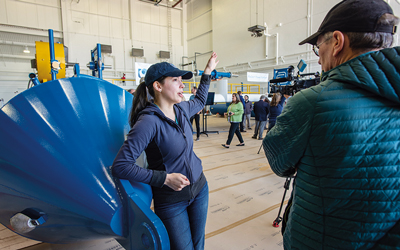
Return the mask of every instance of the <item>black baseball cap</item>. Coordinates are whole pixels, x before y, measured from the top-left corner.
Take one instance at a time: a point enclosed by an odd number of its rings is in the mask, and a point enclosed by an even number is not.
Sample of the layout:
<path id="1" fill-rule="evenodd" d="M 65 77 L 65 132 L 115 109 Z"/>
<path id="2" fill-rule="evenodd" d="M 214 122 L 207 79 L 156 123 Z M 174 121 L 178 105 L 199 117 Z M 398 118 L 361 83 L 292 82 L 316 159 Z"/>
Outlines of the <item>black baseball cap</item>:
<path id="1" fill-rule="evenodd" d="M 182 79 L 191 79 L 193 75 L 192 71 L 187 71 L 181 70 L 176 67 L 172 64 L 167 62 L 160 62 L 162 63 L 157 63 L 150 66 L 147 71 L 145 77 L 145 85 L 148 86 L 152 84 L 158 79 L 164 76 L 169 77 L 177 77 L 182 76 Z"/>
<path id="2" fill-rule="evenodd" d="M 377 25 L 378 19 L 384 14 L 394 14 L 391 8 L 384 0 L 344 0 L 333 7 L 325 17 L 317 32 L 298 44 L 301 45 L 308 43 L 313 45 L 317 44 L 318 36 L 327 32 L 338 30 L 344 32 L 359 32 L 368 33 L 377 32 L 390 33 L 395 34 L 397 26 L 387 25 Z"/>

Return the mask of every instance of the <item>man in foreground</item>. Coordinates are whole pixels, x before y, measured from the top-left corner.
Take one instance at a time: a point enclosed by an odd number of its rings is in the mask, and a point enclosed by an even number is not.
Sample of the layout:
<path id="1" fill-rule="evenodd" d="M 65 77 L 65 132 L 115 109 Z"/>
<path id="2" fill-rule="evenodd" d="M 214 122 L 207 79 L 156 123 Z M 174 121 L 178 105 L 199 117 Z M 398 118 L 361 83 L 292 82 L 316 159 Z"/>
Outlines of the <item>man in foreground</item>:
<path id="1" fill-rule="evenodd" d="M 384 0 L 347 0 L 339 3 L 330 10 L 316 33 L 299 44 L 311 43 L 323 70 L 320 84 L 300 92 L 292 97 L 277 120 L 275 127 L 268 133 L 263 142 L 265 152 L 272 169 L 278 176 L 287 177 L 297 173 L 292 197 L 293 201 L 288 217 L 286 229 L 283 236 L 285 249 L 400 249 L 400 47 L 390 48 L 398 21 L 389 5 Z"/>

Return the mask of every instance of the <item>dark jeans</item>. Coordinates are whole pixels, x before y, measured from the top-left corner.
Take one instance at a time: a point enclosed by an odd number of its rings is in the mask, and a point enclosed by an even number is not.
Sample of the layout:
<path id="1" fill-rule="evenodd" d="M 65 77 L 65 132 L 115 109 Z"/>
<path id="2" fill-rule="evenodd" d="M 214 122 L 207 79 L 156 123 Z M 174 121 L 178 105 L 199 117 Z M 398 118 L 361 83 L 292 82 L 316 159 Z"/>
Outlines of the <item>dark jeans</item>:
<path id="1" fill-rule="evenodd" d="M 168 203 L 155 205 L 154 209 L 156 214 L 162 221 L 167 230 L 170 241 L 170 250 L 204 250 L 206 220 L 207 216 L 209 193 L 207 182 L 198 195 L 193 199 L 176 203 Z"/>
<path id="2" fill-rule="evenodd" d="M 275 123 L 276 122 L 269 122 L 268 131 L 269 131 L 274 127 Z"/>
<path id="3" fill-rule="evenodd" d="M 239 129 L 239 124 L 242 124 L 242 122 L 231 122 L 231 126 L 230 126 L 228 138 L 226 144 L 226 145 L 230 145 L 231 142 L 235 133 L 237 136 L 241 144 L 242 143 L 244 142 L 240 132 Z"/>
<path id="4" fill-rule="evenodd" d="M 192 125 L 193 123 L 193 119 L 195 120 L 196 126 L 197 137 L 201 136 L 200 135 L 200 125 L 199 120 L 200 122 L 200 115 L 198 114 L 196 114 L 190 118 L 190 121 Z"/>
<path id="5" fill-rule="evenodd" d="M 241 121 L 239 127 L 240 125 L 240 132 L 243 132 L 244 130 L 244 123 L 243 125 L 244 117 L 245 116 L 243 113 L 242 118 L 242 123 Z"/>

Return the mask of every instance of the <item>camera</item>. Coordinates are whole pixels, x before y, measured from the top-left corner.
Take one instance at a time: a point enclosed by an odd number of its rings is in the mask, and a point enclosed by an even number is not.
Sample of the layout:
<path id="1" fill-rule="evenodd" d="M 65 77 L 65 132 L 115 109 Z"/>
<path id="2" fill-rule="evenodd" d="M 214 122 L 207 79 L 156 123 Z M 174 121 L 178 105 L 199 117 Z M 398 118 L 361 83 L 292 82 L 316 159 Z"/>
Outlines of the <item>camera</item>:
<path id="1" fill-rule="evenodd" d="M 229 112 L 228 114 L 229 116 L 233 115 L 233 112 Z"/>
<path id="2" fill-rule="evenodd" d="M 302 59 L 297 66 L 299 70 L 295 76 L 294 73 L 294 68 L 292 65 L 287 68 L 287 77 L 278 78 L 270 80 L 270 94 L 276 93 L 280 93 L 283 95 L 293 95 L 298 92 L 309 87 L 317 85 L 320 83 L 320 73 L 318 72 L 314 73 L 310 73 L 300 74 L 306 66 L 305 62 Z"/>

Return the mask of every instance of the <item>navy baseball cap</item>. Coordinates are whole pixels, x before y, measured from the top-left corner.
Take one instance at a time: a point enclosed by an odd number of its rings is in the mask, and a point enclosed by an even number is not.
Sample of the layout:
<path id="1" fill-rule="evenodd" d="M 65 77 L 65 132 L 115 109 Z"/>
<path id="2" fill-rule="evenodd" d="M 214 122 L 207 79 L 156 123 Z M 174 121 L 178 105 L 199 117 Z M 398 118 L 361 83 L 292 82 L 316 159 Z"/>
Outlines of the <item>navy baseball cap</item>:
<path id="1" fill-rule="evenodd" d="M 177 77 L 182 76 L 182 79 L 191 79 L 193 75 L 192 71 L 187 71 L 181 70 L 176 67 L 172 64 L 167 62 L 160 62 L 162 63 L 157 63 L 150 66 L 147 71 L 145 77 L 145 85 L 148 86 L 152 84 L 158 79 L 164 76 L 169 77 Z"/>
<path id="2" fill-rule="evenodd" d="M 387 25 L 377 25 L 377 22 L 383 14 L 394 14 L 391 8 L 384 0 L 344 0 L 336 5 L 327 13 L 317 32 L 298 44 L 301 45 L 308 43 L 314 45 L 316 45 L 319 35 L 336 30 L 344 32 L 357 32 L 370 33 L 377 32 L 390 33 L 395 34 L 397 26 Z"/>

